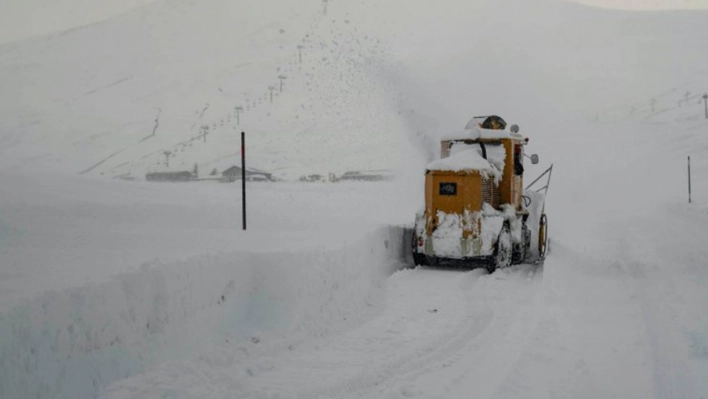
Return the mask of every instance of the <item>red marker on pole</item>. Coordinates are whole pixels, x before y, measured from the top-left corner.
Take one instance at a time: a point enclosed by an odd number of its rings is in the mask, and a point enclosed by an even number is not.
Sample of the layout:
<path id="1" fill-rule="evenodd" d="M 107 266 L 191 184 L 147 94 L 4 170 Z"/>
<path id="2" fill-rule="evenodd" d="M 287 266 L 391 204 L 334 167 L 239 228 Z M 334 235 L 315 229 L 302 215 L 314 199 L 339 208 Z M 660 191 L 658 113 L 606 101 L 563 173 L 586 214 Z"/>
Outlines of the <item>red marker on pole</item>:
<path id="1" fill-rule="evenodd" d="M 245 154 L 245 132 L 241 132 L 241 149 L 242 171 L 242 220 L 243 222 L 242 227 L 245 232 L 247 226 L 246 219 L 246 177 Z"/>

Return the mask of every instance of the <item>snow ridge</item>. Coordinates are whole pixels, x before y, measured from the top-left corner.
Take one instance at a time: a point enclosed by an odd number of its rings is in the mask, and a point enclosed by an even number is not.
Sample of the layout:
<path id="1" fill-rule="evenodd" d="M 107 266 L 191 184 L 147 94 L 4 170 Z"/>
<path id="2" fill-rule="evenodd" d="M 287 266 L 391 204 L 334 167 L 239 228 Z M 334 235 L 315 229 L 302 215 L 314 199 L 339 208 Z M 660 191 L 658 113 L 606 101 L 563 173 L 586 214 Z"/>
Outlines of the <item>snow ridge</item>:
<path id="1" fill-rule="evenodd" d="M 384 280 L 401 266 L 400 260 L 407 247 L 402 228 L 382 228 L 357 242 L 326 252 L 278 253 L 225 253 L 203 256 L 170 264 L 146 264 L 137 272 L 120 275 L 105 283 L 47 293 L 0 314 L 0 396 L 7 399 L 35 397 L 74 398 L 96 397 L 111 383 L 148 370 L 161 363 L 182 360 L 224 346 L 243 353 L 286 349 L 310 337 L 325 337 L 372 316 L 381 306 L 381 287 Z"/>

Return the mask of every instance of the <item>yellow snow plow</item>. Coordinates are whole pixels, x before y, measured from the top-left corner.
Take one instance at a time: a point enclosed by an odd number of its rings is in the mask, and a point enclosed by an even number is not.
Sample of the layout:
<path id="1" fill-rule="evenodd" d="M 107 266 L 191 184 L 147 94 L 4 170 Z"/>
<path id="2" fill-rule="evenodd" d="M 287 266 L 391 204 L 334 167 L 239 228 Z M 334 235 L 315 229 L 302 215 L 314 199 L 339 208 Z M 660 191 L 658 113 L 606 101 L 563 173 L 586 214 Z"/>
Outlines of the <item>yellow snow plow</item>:
<path id="1" fill-rule="evenodd" d="M 441 158 L 427 165 L 425 179 L 425 207 L 416 215 L 412 247 L 415 265 L 430 265 L 453 264 L 468 266 L 484 265 L 489 271 L 520 263 L 537 263 L 545 258 L 548 244 L 547 223 L 545 212 L 545 196 L 552 171 L 552 166 L 524 190 L 523 184 L 525 149 L 528 139 L 520 135 L 518 126 L 514 125 L 507 130 L 507 123 L 497 115 L 470 119 L 464 131 L 441 139 Z M 537 191 L 529 188 L 547 176 L 546 186 Z M 538 163 L 538 155 L 528 157 L 534 165 Z"/>

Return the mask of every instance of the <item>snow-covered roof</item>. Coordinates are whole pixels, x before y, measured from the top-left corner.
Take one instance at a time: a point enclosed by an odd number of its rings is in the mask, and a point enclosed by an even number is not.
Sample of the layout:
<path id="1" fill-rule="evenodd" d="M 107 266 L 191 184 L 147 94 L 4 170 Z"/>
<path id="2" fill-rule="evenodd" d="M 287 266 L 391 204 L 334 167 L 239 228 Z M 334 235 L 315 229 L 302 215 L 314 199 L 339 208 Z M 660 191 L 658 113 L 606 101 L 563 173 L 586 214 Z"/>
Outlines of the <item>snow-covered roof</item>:
<path id="1" fill-rule="evenodd" d="M 506 153 L 505 148 L 501 145 L 489 145 L 485 146 L 486 150 L 487 160 L 482 155 L 482 150 L 480 144 L 473 144 L 455 143 L 451 148 L 449 157 L 434 161 L 427 166 L 427 170 L 448 171 L 476 170 L 485 173 L 490 173 L 494 176 L 500 175 L 504 168 Z"/>
<path id="2" fill-rule="evenodd" d="M 464 139 L 468 140 L 487 139 L 495 139 L 516 138 L 520 136 L 508 130 L 498 130 L 484 129 L 478 126 L 469 129 L 443 134 L 440 140 L 447 140 Z"/>

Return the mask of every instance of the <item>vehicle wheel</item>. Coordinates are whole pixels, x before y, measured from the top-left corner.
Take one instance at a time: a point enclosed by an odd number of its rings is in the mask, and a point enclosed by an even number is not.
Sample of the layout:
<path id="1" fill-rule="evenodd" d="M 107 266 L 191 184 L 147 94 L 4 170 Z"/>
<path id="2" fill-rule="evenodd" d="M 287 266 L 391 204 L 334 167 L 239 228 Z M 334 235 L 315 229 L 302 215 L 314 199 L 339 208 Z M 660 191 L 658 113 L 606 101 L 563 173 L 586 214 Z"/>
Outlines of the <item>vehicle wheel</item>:
<path id="1" fill-rule="evenodd" d="M 415 266 L 427 266 L 429 263 L 426 255 L 417 252 L 418 243 L 416 242 L 418 241 L 415 233 L 413 233 L 412 238 L 412 249 L 411 247 L 413 260 Z"/>
<path id="2" fill-rule="evenodd" d="M 421 253 L 414 252 L 413 255 L 413 259 L 415 266 L 427 266 L 428 262 L 427 257 L 423 254 L 419 254 Z"/>
<path id="3" fill-rule="evenodd" d="M 524 223 L 522 227 L 522 242 L 513 245 L 513 251 L 512 264 L 519 264 L 524 262 L 528 253 L 530 246 L 531 233 L 530 232 Z"/>
<path id="4" fill-rule="evenodd" d="M 513 252 L 513 245 L 510 231 L 508 226 L 504 225 L 499 235 L 493 257 L 491 269 L 488 266 L 490 273 L 499 268 L 504 268 L 510 266 L 511 264 Z"/>
<path id="5" fill-rule="evenodd" d="M 538 247 L 539 253 L 539 260 L 544 260 L 547 254 L 548 246 L 549 242 L 548 233 L 548 226 L 547 217 L 544 213 L 541 216 L 539 228 L 539 249 Z"/>
<path id="6" fill-rule="evenodd" d="M 494 262 L 495 261 L 490 261 L 486 266 L 486 270 L 487 270 L 489 274 L 491 274 L 496 270 L 496 266 Z"/>

